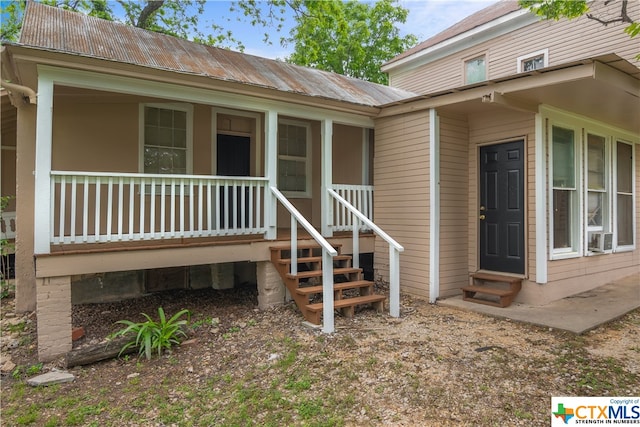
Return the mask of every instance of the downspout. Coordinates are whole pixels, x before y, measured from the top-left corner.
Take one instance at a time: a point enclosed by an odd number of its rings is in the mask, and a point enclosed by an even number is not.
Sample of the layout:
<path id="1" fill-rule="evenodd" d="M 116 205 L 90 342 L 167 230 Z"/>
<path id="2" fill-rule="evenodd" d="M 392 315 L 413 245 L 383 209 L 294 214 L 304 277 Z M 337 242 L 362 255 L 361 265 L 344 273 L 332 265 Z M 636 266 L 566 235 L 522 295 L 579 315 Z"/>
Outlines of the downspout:
<path id="1" fill-rule="evenodd" d="M 432 108 L 429 111 L 429 164 L 430 168 L 429 187 L 430 214 L 429 265 L 429 302 L 435 304 L 439 297 L 440 285 L 439 277 L 440 245 L 440 191 L 439 156 L 440 144 L 439 121 L 436 109 Z"/>
<path id="2" fill-rule="evenodd" d="M 32 89 L 26 86 L 20 85 L 13 83 L 7 82 L 3 80 L 0 80 L 0 86 L 5 88 L 12 92 L 18 93 L 22 95 L 22 99 L 28 104 L 37 104 L 37 96 L 36 92 Z M 28 102 L 25 101 L 28 99 Z"/>

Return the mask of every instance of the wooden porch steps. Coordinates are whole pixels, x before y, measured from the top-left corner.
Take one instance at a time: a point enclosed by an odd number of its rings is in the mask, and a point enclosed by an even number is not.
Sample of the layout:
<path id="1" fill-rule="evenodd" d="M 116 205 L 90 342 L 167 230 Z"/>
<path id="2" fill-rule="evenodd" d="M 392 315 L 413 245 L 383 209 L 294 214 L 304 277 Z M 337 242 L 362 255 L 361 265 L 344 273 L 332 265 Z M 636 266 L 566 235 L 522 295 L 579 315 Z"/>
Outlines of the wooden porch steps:
<path id="1" fill-rule="evenodd" d="M 322 298 L 323 291 L 322 282 L 322 254 L 320 246 L 312 245 L 299 245 L 297 257 L 298 273 L 294 275 L 290 274 L 291 258 L 291 246 L 279 246 L 271 247 L 271 259 L 295 302 L 307 321 L 314 324 L 320 324 L 324 307 L 323 302 L 315 302 L 318 298 Z M 341 245 L 333 245 L 339 254 L 333 258 L 333 265 L 334 285 L 333 289 L 334 309 L 339 310 L 346 318 L 354 315 L 356 306 L 365 305 L 370 305 L 380 313 L 382 309 L 387 296 L 375 294 L 374 282 L 363 280 L 362 275 L 362 269 L 352 267 L 352 256 L 341 254 Z"/>
<path id="2" fill-rule="evenodd" d="M 489 273 L 478 272 L 470 275 L 470 285 L 462 288 L 463 294 L 463 300 L 502 308 L 507 307 L 512 303 L 521 288 L 522 278 L 513 276 L 502 275 Z M 489 298 L 480 298 L 475 295 L 478 294 L 489 296 Z"/>

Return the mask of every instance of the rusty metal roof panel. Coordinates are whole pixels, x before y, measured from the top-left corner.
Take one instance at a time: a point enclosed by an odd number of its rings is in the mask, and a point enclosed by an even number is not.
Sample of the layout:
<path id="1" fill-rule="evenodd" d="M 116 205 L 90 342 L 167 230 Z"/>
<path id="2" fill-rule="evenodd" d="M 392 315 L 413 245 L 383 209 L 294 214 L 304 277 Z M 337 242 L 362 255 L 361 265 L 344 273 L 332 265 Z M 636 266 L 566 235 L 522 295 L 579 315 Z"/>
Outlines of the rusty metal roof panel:
<path id="1" fill-rule="evenodd" d="M 195 43 L 186 40 L 144 30 L 123 24 L 100 19 L 29 1 L 25 15 L 19 45 L 40 49 L 177 72 L 197 75 L 292 93 L 368 106 L 378 106 L 415 96 L 413 93 L 336 74 Z"/>

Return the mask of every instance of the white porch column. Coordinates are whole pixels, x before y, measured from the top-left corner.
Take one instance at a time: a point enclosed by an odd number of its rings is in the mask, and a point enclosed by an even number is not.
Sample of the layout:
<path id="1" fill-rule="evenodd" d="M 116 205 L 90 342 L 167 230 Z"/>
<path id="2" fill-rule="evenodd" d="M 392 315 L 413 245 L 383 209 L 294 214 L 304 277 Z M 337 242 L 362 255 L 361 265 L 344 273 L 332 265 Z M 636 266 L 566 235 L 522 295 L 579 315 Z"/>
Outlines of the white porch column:
<path id="1" fill-rule="evenodd" d="M 277 169 L 278 147 L 277 135 L 278 129 L 278 112 L 271 110 L 265 112 L 265 175 L 268 179 L 268 187 L 277 187 Z M 277 237 L 277 199 L 268 188 L 265 195 L 265 219 L 267 230 L 265 238 L 272 240 Z"/>
<path id="2" fill-rule="evenodd" d="M 548 279 L 547 263 L 548 255 L 547 250 L 548 246 L 547 233 L 547 220 L 546 159 L 545 142 L 544 137 L 545 133 L 544 120 L 539 112 L 535 116 L 535 186 L 536 230 L 536 283 L 541 284 L 547 283 Z"/>
<path id="3" fill-rule="evenodd" d="M 34 204 L 34 254 L 46 254 L 50 252 L 51 220 L 51 208 L 50 204 L 51 182 L 52 130 L 53 98 L 53 80 L 47 76 L 41 74 L 38 79 L 38 97 L 36 127 L 35 181 L 34 188 L 35 199 Z"/>
<path id="4" fill-rule="evenodd" d="M 332 147 L 333 121 L 330 119 L 321 120 L 321 192 L 322 196 L 321 201 L 321 232 L 323 236 L 328 237 L 332 236 L 333 217 L 331 208 L 332 204 L 331 196 L 327 193 L 333 183 L 332 172 Z"/>
<path id="5" fill-rule="evenodd" d="M 439 156 L 440 146 L 439 119 L 436 109 L 429 109 L 429 128 L 430 138 L 429 143 L 430 187 L 429 191 L 430 203 L 430 237 L 429 241 L 430 245 L 429 276 L 429 300 L 433 305 L 439 297 L 440 284 L 439 280 L 440 244 L 440 171 Z"/>

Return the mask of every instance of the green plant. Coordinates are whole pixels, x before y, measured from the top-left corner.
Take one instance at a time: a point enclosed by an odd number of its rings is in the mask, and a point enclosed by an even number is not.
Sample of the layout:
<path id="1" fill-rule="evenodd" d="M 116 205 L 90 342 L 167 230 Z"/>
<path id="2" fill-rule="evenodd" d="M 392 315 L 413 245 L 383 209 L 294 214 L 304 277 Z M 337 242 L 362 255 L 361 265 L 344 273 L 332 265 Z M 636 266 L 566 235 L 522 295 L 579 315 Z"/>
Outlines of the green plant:
<path id="1" fill-rule="evenodd" d="M 187 325 L 191 314 L 189 310 L 183 309 L 167 320 L 163 308 L 159 306 L 158 311 L 159 321 L 154 321 L 149 315 L 142 313 L 147 321 L 135 323 L 129 320 L 122 320 L 115 322 L 127 326 L 111 335 L 112 338 L 123 336 L 131 335 L 132 339 L 125 344 L 121 349 L 120 354 L 132 347 L 139 347 L 139 355 L 145 354 L 147 360 L 151 359 L 152 353 L 156 350 L 159 357 L 164 350 L 169 350 L 171 346 L 180 342 L 179 337 L 185 337 L 187 336 L 181 326 Z M 181 317 L 187 315 L 187 320 L 180 320 Z"/>
<path id="2" fill-rule="evenodd" d="M 5 237 L 0 240 L 0 300 L 9 297 L 14 289 L 14 285 L 10 283 L 4 275 L 4 272 L 8 271 L 8 265 L 6 265 L 6 257 L 14 246 Z M 14 196 L 0 196 L 0 222 L 1 222 L 3 214 L 13 197 Z"/>

